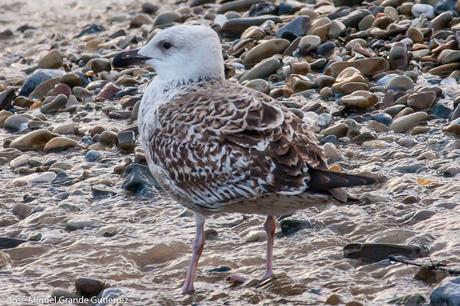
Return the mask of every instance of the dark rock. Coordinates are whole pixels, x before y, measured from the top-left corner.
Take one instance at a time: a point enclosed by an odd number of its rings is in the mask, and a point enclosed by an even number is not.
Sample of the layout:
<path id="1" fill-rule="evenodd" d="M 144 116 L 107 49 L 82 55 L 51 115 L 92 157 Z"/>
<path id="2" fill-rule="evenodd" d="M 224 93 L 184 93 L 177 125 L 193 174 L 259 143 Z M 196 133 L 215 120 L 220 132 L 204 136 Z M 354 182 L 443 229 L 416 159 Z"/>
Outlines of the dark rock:
<path id="1" fill-rule="evenodd" d="M 27 116 L 23 115 L 12 115 L 6 119 L 3 125 L 3 128 L 15 132 L 22 131 L 26 129 L 27 129 L 28 125 L 29 119 Z"/>
<path id="2" fill-rule="evenodd" d="M 5 249 L 14 248 L 18 246 L 23 243 L 28 242 L 27 240 L 12 238 L 4 237 L 0 237 L 0 249 Z"/>
<path id="3" fill-rule="evenodd" d="M 330 41 L 327 42 L 322 44 L 318 47 L 316 51 L 319 55 L 323 56 L 328 57 L 333 53 L 336 47 L 336 45 L 334 42 Z"/>
<path id="4" fill-rule="evenodd" d="M 334 0 L 333 2 L 336 7 L 345 6 L 350 6 L 361 5 L 363 1 L 364 0 Z"/>
<path id="5" fill-rule="evenodd" d="M 96 24 L 89 24 L 85 26 L 84 26 L 82 30 L 79 34 L 76 35 L 76 38 L 80 37 L 85 35 L 98 33 L 102 31 L 104 31 L 104 27 L 100 25 Z"/>
<path id="6" fill-rule="evenodd" d="M 426 298 L 419 294 L 412 294 L 405 296 L 396 298 L 389 301 L 389 304 L 401 305 L 408 306 L 425 306 L 426 304 Z"/>
<path id="7" fill-rule="evenodd" d="M 102 281 L 97 279 L 84 277 L 79 277 L 81 278 L 76 279 L 75 284 L 76 291 L 82 295 L 82 296 L 90 298 L 96 296 L 106 288 L 108 286 Z"/>
<path id="8" fill-rule="evenodd" d="M 313 226 L 312 225 L 309 221 L 305 220 L 291 219 L 283 219 L 280 223 L 281 230 L 283 234 L 287 236 L 295 233 L 299 231 L 305 229 L 310 228 Z"/>
<path id="9" fill-rule="evenodd" d="M 122 188 L 133 193 L 138 196 L 152 196 L 152 188 L 161 189 L 156 181 L 151 174 L 149 168 L 146 166 L 134 163 L 128 166 L 125 171 L 123 175 L 125 179 L 122 185 Z"/>
<path id="10" fill-rule="evenodd" d="M 355 259 L 360 259 L 364 261 L 375 262 L 383 260 L 388 259 L 389 256 L 396 256 L 401 255 L 410 258 L 417 258 L 427 256 L 428 252 L 426 248 L 421 246 L 415 245 L 407 245 L 384 243 L 351 243 L 344 246 L 343 251 L 344 258 Z"/>
<path id="11" fill-rule="evenodd" d="M 93 150 L 89 150 L 85 155 L 85 160 L 89 162 L 94 162 L 98 160 L 98 159 L 102 157 L 102 154 L 100 152 Z"/>
<path id="12" fill-rule="evenodd" d="M 434 284 L 438 283 L 443 280 L 443 279 L 449 275 L 446 271 L 438 271 L 440 270 L 433 269 L 429 266 L 422 266 L 417 272 L 414 277 L 414 279 L 423 281 L 430 284 Z"/>
<path id="13" fill-rule="evenodd" d="M 51 69 L 36 69 L 33 74 L 28 77 L 25 81 L 19 93 L 19 96 L 24 96 L 28 97 L 31 92 L 39 85 L 45 81 L 53 78 L 62 76 L 65 72 L 61 70 Z"/>
<path id="14" fill-rule="evenodd" d="M 15 98 L 16 97 L 15 90 L 11 88 L 10 89 L 4 90 L 4 91 L 0 93 L 0 110 L 9 110 L 12 106 L 12 102 Z"/>
<path id="15" fill-rule="evenodd" d="M 300 10 L 300 7 L 286 1 L 283 1 L 278 4 L 278 15 L 291 15 L 295 13 L 296 11 Z"/>
<path id="16" fill-rule="evenodd" d="M 228 1 L 224 3 L 219 6 L 216 12 L 218 14 L 223 14 L 230 11 L 242 12 L 247 10 L 253 5 L 258 3 L 262 3 L 265 1 L 261 0 L 231 0 L 233 1 Z"/>
<path id="17" fill-rule="evenodd" d="M 212 268 L 206 271 L 209 273 L 223 273 L 230 272 L 231 270 L 231 268 L 227 266 L 221 266 L 213 268 Z"/>
<path id="18" fill-rule="evenodd" d="M 266 15 L 272 14 L 276 13 L 277 9 L 277 7 L 273 4 L 269 2 L 261 2 L 259 3 L 253 4 L 250 8 L 249 12 L 249 16 L 252 17 Z"/>
<path id="19" fill-rule="evenodd" d="M 458 16 L 456 9 L 456 0 L 438 0 L 436 4 L 434 9 L 436 15 L 442 14 L 444 12 L 448 12 L 448 11 L 452 13 L 456 16 Z"/>
<path id="20" fill-rule="evenodd" d="M 340 21 L 347 27 L 350 27 L 357 28 L 360 21 L 366 16 L 371 14 L 372 13 L 368 10 L 364 9 L 357 9 L 359 10 L 354 10 L 345 16 L 337 19 Z"/>
<path id="21" fill-rule="evenodd" d="M 119 149 L 125 152 L 129 153 L 133 151 L 135 146 L 135 141 L 136 137 L 134 132 L 132 131 L 123 131 L 118 133 L 117 138 L 115 142 Z"/>
<path id="22" fill-rule="evenodd" d="M 100 58 L 96 58 L 89 61 L 88 60 L 87 67 L 88 67 L 92 70 L 97 73 L 104 71 L 110 71 L 111 69 L 111 64 L 109 60 L 108 59 Z"/>
<path id="23" fill-rule="evenodd" d="M 278 29 L 275 34 L 277 38 L 283 38 L 288 40 L 291 41 L 295 40 L 297 37 L 301 37 L 306 35 L 310 25 L 310 18 L 307 16 L 297 16 L 297 17 L 288 23 Z"/>
<path id="24" fill-rule="evenodd" d="M 460 278 L 455 278 L 444 284 L 438 287 L 431 293 L 430 298 L 430 306 L 460 306 Z"/>
<path id="25" fill-rule="evenodd" d="M 439 103 L 436 103 L 431 109 L 431 114 L 435 117 L 439 118 L 448 119 L 451 115 L 453 110 L 443 104 Z"/>
<path id="26" fill-rule="evenodd" d="M 151 15 L 155 14 L 159 9 L 159 6 L 153 3 L 150 2 L 146 2 L 142 4 L 142 8 L 141 8 L 143 13 Z"/>
<path id="27" fill-rule="evenodd" d="M 276 16 L 267 15 L 267 16 L 248 17 L 242 18 L 237 18 L 228 20 L 223 24 L 222 29 L 222 33 L 233 36 L 238 36 L 242 34 L 245 30 L 251 26 L 258 26 L 262 24 L 268 20 L 271 20 L 276 23 L 280 23 L 282 21 L 280 17 Z"/>
<path id="28" fill-rule="evenodd" d="M 14 34 L 13 33 L 10 29 L 6 29 L 0 32 L 0 40 L 8 39 L 12 37 L 13 37 Z"/>
<path id="29" fill-rule="evenodd" d="M 49 114 L 58 112 L 63 109 L 64 109 L 67 102 L 67 97 L 63 94 L 61 94 L 56 97 L 50 102 L 43 105 L 40 109 L 40 111 L 44 114 Z"/>

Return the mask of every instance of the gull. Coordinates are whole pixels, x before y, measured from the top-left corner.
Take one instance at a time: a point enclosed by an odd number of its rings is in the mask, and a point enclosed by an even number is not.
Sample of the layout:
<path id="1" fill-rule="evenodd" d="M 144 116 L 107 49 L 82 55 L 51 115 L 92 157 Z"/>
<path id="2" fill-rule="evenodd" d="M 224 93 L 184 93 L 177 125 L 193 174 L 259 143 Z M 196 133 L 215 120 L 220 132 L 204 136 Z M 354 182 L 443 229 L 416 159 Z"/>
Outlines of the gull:
<path id="1" fill-rule="evenodd" d="M 113 65 L 119 67 L 143 61 L 154 69 L 157 75 L 146 88 L 140 105 L 138 122 L 140 139 L 150 171 L 161 186 L 173 199 L 193 212 L 196 223 L 196 235 L 193 242 L 191 259 L 182 288 L 184 294 L 194 293 L 194 280 L 199 260 L 205 244 L 204 231 L 205 220 L 208 216 L 230 213 L 257 214 L 266 216 L 264 227 L 267 236 L 266 265 L 262 281 L 273 277 L 272 265 L 274 237 L 278 216 L 291 214 L 298 210 L 318 205 L 339 204 L 346 201 L 346 195 L 341 188 L 375 183 L 372 178 L 328 171 L 324 154 L 314 134 L 299 117 L 268 95 L 225 79 L 224 64 L 219 36 L 210 27 L 198 25 L 178 25 L 160 31 L 142 49 L 120 52 L 113 60 Z"/>

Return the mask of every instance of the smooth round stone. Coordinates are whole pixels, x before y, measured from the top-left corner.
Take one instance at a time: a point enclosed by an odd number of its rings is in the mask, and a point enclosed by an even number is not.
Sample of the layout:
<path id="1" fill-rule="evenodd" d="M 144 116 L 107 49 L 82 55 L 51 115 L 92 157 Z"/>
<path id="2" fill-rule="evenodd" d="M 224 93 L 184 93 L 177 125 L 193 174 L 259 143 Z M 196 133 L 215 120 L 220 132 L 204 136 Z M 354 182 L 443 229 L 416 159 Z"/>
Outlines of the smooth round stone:
<path id="1" fill-rule="evenodd" d="M 10 161 L 9 165 L 13 168 L 17 168 L 23 166 L 27 164 L 31 157 L 27 154 L 23 154 L 19 156 Z"/>
<path id="2" fill-rule="evenodd" d="M 76 146 L 77 144 L 78 143 L 74 140 L 66 137 L 59 136 L 52 139 L 47 142 L 43 149 L 45 152 L 58 151 L 65 150 Z"/>
<path id="3" fill-rule="evenodd" d="M 340 21 L 347 27 L 357 28 L 360 21 L 366 16 L 371 14 L 372 13 L 368 10 L 364 9 L 359 9 L 355 10 L 352 10 L 350 13 L 343 17 L 339 18 Z"/>
<path id="4" fill-rule="evenodd" d="M 4 121 L 3 128 L 15 132 L 26 130 L 28 127 L 28 123 L 30 119 L 27 116 L 23 115 L 13 115 L 11 116 L 10 116 Z"/>
<path id="5" fill-rule="evenodd" d="M 414 27 L 410 27 L 407 31 L 406 33 L 406 37 L 410 38 L 414 43 L 418 43 L 423 44 L 424 42 L 424 36 L 422 32 L 418 28 Z"/>
<path id="6" fill-rule="evenodd" d="M 76 279 L 75 284 L 76 291 L 82 295 L 83 296 L 88 297 L 92 297 L 96 296 L 106 288 L 108 286 L 102 281 L 97 279 L 84 277 L 81 277 Z"/>
<path id="7" fill-rule="evenodd" d="M 452 12 L 448 11 L 446 12 L 444 12 L 437 16 L 431 21 L 430 26 L 434 31 L 440 30 L 445 27 L 446 27 L 449 22 L 453 17 L 453 16 Z"/>
<path id="8" fill-rule="evenodd" d="M 89 150 L 85 155 L 85 160 L 89 162 L 94 162 L 98 160 L 98 159 L 102 157 L 102 154 L 100 152 L 93 150 Z"/>
<path id="9" fill-rule="evenodd" d="M 367 41 L 361 38 L 355 38 L 351 40 L 345 45 L 345 48 L 348 50 L 352 50 L 355 46 L 356 45 L 360 45 L 362 47 L 367 47 Z"/>
<path id="10" fill-rule="evenodd" d="M 30 108 L 34 103 L 34 101 L 23 96 L 19 96 L 14 99 L 13 104 L 15 106 L 23 108 Z"/>
<path id="11" fill-rule="evenodd" d="M 154 23 L 153 21 L 154 26 L 159 26 L 169 24 L 175 22 L 179 22 L 182 18 L 182 16 L 176 12 L 172 11 L 167 11 L 165 12 L 160 14 L 156 17 Z"/>
<path id="12" fill-rule="evenodd" d="M 334 135 L 338 138 L 345 137 L 347 134 L 349 126 L 344 123 L 339 123 L 327 128 L 320 133 L 324 136 L 333 135 Z"/>
<path id="13" fill-rule="evenodd" d="M 423 110 L 430 109 L 436 100 L 436 94 L 433 92 L 419 92 L 410 95 L 407 100 L 407 105 L 415 110 Z"/>
<path id="14" fill-rule="evenodd" d="M 159 8 L 159 6 L 151 2 L 144 2 L 141 7 L 143 13 L 151 15 L 155 14 L 158 10 Z"/>
<path id="15" fill-rule="evenodd" d="M 415 145 L 417 143 L 413 138 L 409 137 L 405 137 L 397 140 L 397 143 L 402 146 L 407 147 L 411 147 Z"/>
<path id="16" fill-rule="evenodd" d="M 460 50 L 454 50 L 446 49 L 441 52 L 436 60 L 442 64 L 447 64 L 451 63 L 458 62 L 460 61 Z"/>
<path id="17" fill-rule="evenodd" d="M 266 94 L 269 94 L 270 92 L 270 84 L 266 81 L 262 79 L 254 79 L 256 80 L 252 80 L 246 83 L 245 86 L 256 90 L 262 92 Z"/>
<path id="18" fill-rule="evenodd" d="M 452 71 L 460 69 L 460 62 L 455 62 L 447 64 L 446 64 L 433 68 L 428 71 L 428 73 L 436 75 L 445 76 L 446 76 L 452 73 Z"/>
<path id="19" fill-rule="evenodd" d="M 277 70 L 282 67 L 283 63 L 282 62 L 279 58 L 276 57 L 272 57 L 265 60 L 264 60 L 256 65 L 248 71 L 247 71 L 241 76 L 240 81 L 241 82 L 248 80 L 257 79 L 263 79 L 271 75 L 272 74 L 276 73 Z"/>
<path id="20" fill-rule="evenodd" d="M 113 146 L 114 145 L 117 138 L 117 134 L 111 131 L 104 131 L 100 134 L 98 142 L 104 145 L 111 146 Z"/>
<path id="21" fill-rule="evenodd" d="M 287 219 L 283 219 L 280 223 L 280 227 L 283 234 L 287 236 L 290 235 L 294 234 L 299 231 L 309 228 L 312 228 L 312 223 L 306 220 L 301 220 L 290 218 Z"/>
<path id="22" fill-rule="evenodd" d="M 18 149 L 22 151 L 35 150 L 41 150 L 49 140 L 57 136 L 57 135 L 45 129 L 38 129 L 21 136 L 15 139 L 10 143 L 10 147 Z"/>
<path id="23" fill-rule="evenodd" d="M 251 39 L 255 41 L 257 41 L 263 39 L 266 35 L 265 31 L 260 27 L 256 26 L 251 26 L 243 32 L 241 36 L 241 40 Z M 286 38 L 284 37 L 278 37 L 281 38 Z"/>
<path id="24" fill-rule="evenodd" d="M 93 71 L 97 73 L 104 71 L 111 71 L 111 64 L 109 60 L 104 58 L 94 58 L 96 59 L 92 59 L 87 63 L 87 67 L 88 67 Z"/>
<path id="25" fill-rule="evenodd" d="M 364 110 L 369 108 L 377 104 L 378 100 L 377 96 L 374 94 L 368 91 L 362 90 L 358 90 L 350 94 L 342 97 L 341 101 L 345 106 L 347 108 L 351 109 Z"/>
<path id="26" fill-rule="evenodd" d="M 404 75 L 398 75 L 390 80 L 387 84 L 386 87 L 387 90 L 399 90 L 406 91 L 410 89 L 413 89 L 415 85 L 412 79 Z"/>
<path id="27" fill-rule="evenodd" d="M 123 131 L 119 133 L 118 134 L 116 140 L 116 144 L 120 150 L 127 152 L 131 152 L 134 150 L 136 137 L 134 132 L 132 131 Z"/>
<path id="28" fill-rule="evenodd" d="M 406 45 L 400 42 L 393 44 L 389 54 L 389 61 L 391 69 L 399 69 L 403 70 L 407 68 L 408 64 L 408 51 Z"/>
<path id="29" fill-rule="evenodd" d="M 327 75 L 336 76 L 347 67 L 353 67 L 359 70 L 364 76 L 369 77 L 382 72 L 386 71 L 390 69 L 389 63 L 386 59 L 382 58 L 365 58 L 367 59 L 362 59 L 351 62 L 335 62 L 326 68 L 324 73 Z"/>
<path id="30" fill-rule="evenodd" d="M 341 22 L 337 20 L 334 20 L 330 23 L 328 32 L 329 38 L 334 39 L 340 36 L 346 30 L 346 26 Z"/>
<path id="31" fill-rule="evenodd" d="M 37 69 L 28 77 L 27 78 L 21 88 L 20 93 L 19 91 L 19 96 L 23 96 L 27 97 L 36 87 L 45 81 L 53 78 L 62 76 L 65 72 L 61 70 L 53 69 Z"/>
<path id="32" fill-rule="evenodd" d="M 4 123 L 8 117 L 12 116 L 13 114 L 12 112 L 4 110 L 0 110 L 0 127 L 3 127 Z"/>
<path id="33" fill-rule="evenodd" d="M 410 114 L 400 117 L 393 121 L 389 128 L 394 131 L 402 133 L 405 132 L 414 127 L 428 118 L 428 114 L 424 112 L 417 112 Z"/>
<path id="34" fill-rule="evenodd" d="M 286 39 L 290 41 L 292 41 L 299 37 L 305 36 L 307 32 L 310 24 L 310 18 L 307 16 L 298 16 L 285 25 L 279 28 L 275 33 L 276 37 Z"/>
<path id="35" fill-rule="evenodd" d="M 69 96 L 70 96 L 72 92 L 71 88 L 68 85 L 63 83 L 59 83 L 52 89 L 47 93 L 47 96 L 57 96 L 62 94 L 68 97 Z"/>
<path id="36" fill-rule="evenodd" d="M 317 48 L 317 52 L 318 54 L 323 56 L 328 57 L 333 53 L 336 47 L 336 45 L 334 42 L 330 41 L 329 41 L 322 44 Z"/>
<path id="37" fill-rule="evenodd" d="M 453 134 L 457 136 L 460 136 L 460 118 L 458 118 L 450 122 L 450 124 L 446 127 L 444 131 L 448 133 Z"/>
<path id="38" fill-rule="evenodd" d="M 365 31 L 371 28 L 375 20 L 375 17 L 372 15 L 367 15 L 360 21 L 358 25 L 358 29 L 361 31 Z"/>
<path id="39" fill-rule="evenodd" d="M 289 46 L 290 42 L 285 39 L 277 38 L 279 39 L 272 39 L 264 42 L 258 45 L 247 52 L 243 60 L 243 65 L 252 67 L 264 59 L 268 58 L 276 54 L 281 54 Z"/>
<path id="40" fill-rule="evenodd" d="M 39 68 L 50 69 L 54 69 L 59 68 L 62 66 L 63 62 L 63 57 L 61 53 L 57 50 L 53 49 L 41 58 L 39 59 L 37 64 Z"/>
<path id="41" fill-rule="evenodd" d="M 50 102 L 43 105 L 40 109 L 40 111 L 44 114 L 49 114 L 59 112 L 59 111 L 64 109 L 67 102 L 67 97 L 63 94 L 61 94 L 56 97 Z"/>
<path id="42" fill-rule="evenodd" d="M 133 28 L 138 28 L 146 24 L 152 24 L 153 22 L 153 20 L 148 15 L 144 14 L 139 14 L 132 18 L 130 22 L 130 27 Z"/>
<path id="43" fill-rule="evenodd" d="M 302 37 L 299 44 L 299 52 L 301 55 L 305 55 L 309 53 L 310 51 L 314 50 L 321 44 L 321 40 L 319 36 L 315 35 L 307 35 L 303 37 Z"/>
<path id="44" fill-rule="evenodd" d="M 414 17 L 419 17 L 423 15 L 424 15 L 429 18 L 432 18 L 434 15 L 434 10 L 433 6 L 426 4 L 414 4 L 412 7 L 411 12 Z"/>
<path id="45" fill-rule="evenodd" d="M 256 231 L 251 231 L 245 235 L 244 239 L 246 244 L 247 243 L 260 242 L 265 241 L 267 237 L 265 231 L 255 230 Z"/>
<path id="46" fill-rule="evenodd" d="M 32 173 L 32 174 L 14 179 L 13 182 L 38 183 L 45 183 L 53 181 L 56 177 L 57 176 L 55 172 L 54 172 L 48 171 L 50 172 Z"/>
<path id="47" fill-rule="evenodd" d="M 51 91 L 59 82 L 60 81 L 60 77 L 56 77 L 56 78 L 49 79 L 45 81 L 40 84 L 30 93 L 29 98 L 41 100 L 47 95 L 47 93 Z"/>

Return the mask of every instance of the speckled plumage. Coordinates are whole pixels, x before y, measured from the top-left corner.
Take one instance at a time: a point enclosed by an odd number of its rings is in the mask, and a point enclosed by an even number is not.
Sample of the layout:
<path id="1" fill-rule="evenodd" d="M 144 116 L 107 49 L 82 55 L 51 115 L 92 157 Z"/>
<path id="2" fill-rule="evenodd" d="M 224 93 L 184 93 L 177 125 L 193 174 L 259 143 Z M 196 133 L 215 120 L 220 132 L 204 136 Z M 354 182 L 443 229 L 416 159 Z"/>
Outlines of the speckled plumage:
<path id="1" fill-rule="evenodd" d="M 267 202 L 272 202 L 270 209 L 259 209 L 260 214 L 276 213 L 278 204 L 280 213 L 284 213 L 332 199 L 326 194 L 308 193 L 309 172 L 310 168 L 324 168 L 325 164 L 323 154 L 314 135 L 297 116 L 265 94 L 226 80 L 205 80 L 198 82 L 179 84 L 166 84 L 158 81 L 149 86 L 142 102 L 140 125 L 143 146 L 152 172 L 161 185 L 173 195 L 178 202 L 203 214 L 223 212 L 243 212 L 258 211 L 257 207 L 244 207 L 257 205 L 258 198 L 263 206 Z M 299 202 L 294 205 L 290 202 L 288 210 L 282 209 L 283 203 L 277 203 L 273 199 Z M 290 199 L 287 195 L 303 195 Z"/>

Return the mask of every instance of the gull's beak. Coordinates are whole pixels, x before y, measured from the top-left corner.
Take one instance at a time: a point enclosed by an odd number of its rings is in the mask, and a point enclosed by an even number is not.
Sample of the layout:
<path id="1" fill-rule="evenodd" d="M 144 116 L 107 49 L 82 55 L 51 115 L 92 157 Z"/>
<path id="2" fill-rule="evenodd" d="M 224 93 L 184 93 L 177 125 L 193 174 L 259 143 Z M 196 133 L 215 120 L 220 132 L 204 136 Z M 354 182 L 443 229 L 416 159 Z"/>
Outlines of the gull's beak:
<path id="1" fill-rule="evenodd" d="M 150 59 L 149 57 L 143 56 L 139 54 L 138 53 L 139 49 L 135 49 L 131 50 L 123 51 L 114 56 L 112 60 L 112 66 L 116 68 L 122 68 L 127 67 L 131 65 L 141 64 Z"/>

